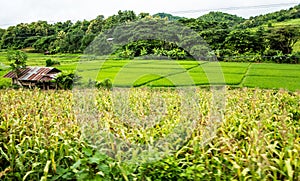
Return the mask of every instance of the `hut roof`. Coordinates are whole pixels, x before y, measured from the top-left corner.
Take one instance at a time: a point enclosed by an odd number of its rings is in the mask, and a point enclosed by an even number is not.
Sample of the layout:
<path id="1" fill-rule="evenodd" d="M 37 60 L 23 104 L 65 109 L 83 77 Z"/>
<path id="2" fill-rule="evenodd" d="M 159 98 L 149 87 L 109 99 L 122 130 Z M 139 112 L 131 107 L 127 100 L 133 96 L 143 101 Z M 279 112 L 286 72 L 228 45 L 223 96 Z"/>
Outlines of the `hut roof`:
<path id="1" fill-rule="evenodd" d="M 49 81 L 54 79 L 57 73 L 61 72 L 61 71 L 55 68 L 51 67 L 27 67 L 25 68 L 20 70 L 20 74 L 18 80 L 25 81 Z M 13 71 L 11 71 L 2 77 L 7 78 L 17 78 L 17 76 L 15 72 Z"/>

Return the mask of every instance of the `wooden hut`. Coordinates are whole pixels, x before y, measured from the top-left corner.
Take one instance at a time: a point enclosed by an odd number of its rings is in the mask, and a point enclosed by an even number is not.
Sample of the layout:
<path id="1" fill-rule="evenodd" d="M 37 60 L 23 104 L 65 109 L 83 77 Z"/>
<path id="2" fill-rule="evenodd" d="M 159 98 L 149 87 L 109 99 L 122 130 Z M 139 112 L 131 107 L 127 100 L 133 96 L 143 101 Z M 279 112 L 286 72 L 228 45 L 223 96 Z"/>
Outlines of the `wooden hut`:
<path id="1" fill-rule="evenodd" d="M 18 70 L 20 71 L 18 77 L 15 71 L 11 71 L 4 75 L 4 78 L 11 78 L 12 80 L 12 84 L 18 85 L 31 88 L 38 87 L 46 90 L 47 89 L 56 89 L 57 85 L 55 81 L 54 82 L 55 78 L 61 71 L 55 68 L 51 67 L 27 67 L 23 69 Z"/>

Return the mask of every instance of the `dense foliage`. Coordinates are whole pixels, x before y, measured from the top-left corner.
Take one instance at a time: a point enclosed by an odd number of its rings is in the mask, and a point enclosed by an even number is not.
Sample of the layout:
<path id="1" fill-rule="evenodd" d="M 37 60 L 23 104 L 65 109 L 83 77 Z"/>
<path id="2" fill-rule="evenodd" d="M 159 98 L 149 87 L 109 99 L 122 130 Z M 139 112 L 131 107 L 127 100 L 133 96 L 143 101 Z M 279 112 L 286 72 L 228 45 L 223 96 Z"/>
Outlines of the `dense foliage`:
<path id="1" fill-rule="evenodd" d="M 60 65 L 60 63 L 61 62 L 50 59 L 47 59 L 46 62 L 46 67 L 50 67 L 55 65 L 57 65 L 55 66 Z"/>
<path id="2" fill-rule="evenodd" d="M 63 72 L 59 74 L 57 75 L 59 76 L 55 77 L 55 80 L 54 80 L 57 84 L 59 89 L 63 89 L 68 90 L 72 89 L 74 84 L 75 83 L 81 78 L 73 72 Z"/>
<path id="3" fill-rule="evenodd" d="M 19 77 L 19 76 L 21 69 L 26 67 L 27 59 L 28 58 L 26 54 L 24 52 L 17 50 L 19 51 L 12 51 L 8 52 L 7 56 L 7 60 L 12 63 L 10 63 L 11 69 L 15 72 L 17 77 Z"/>
<path id="4" fill-rule="evenodd" d="M 281 10 L 276 12 L 270 13 L 264 15 L 260 15 L 255 17 L 251 17 L 238 26 L 242 28 L 247 28 L 256 27 L 260 25 L 269 24 L 277 22 L 280 22 L 291 19 L 295 19 L 300 18 L 300 5 L 295 6 L 287 10 Z"/>
<path id="5" fill-rule="evenodd" d="M 78 105 L 80 102 L 72 102 L 72 92 L 66 91 L 12 90 L 0 90 L 0 180 L 89 180 L 93 179 L 104 180 L 246 180 L 300 180 L 300 174 L 299 160 L 300 140 L 299 126 L 300 120 L 300 93 L 296 92 L 250 89 L 243 89 L 227 90 L 224 120 L 220 125 L 215 136 L 205 144 L 201 145 L 203 139 L 201 126 L 206 126 L 209 122 L 211 92 L 199 88 L 195 95 L 200 97 L 198 121 L 200 128 L 195 130 L 187 143 L 172 154 L 153 162 L 148 162 L 138 165 L 116 160 L 99 151 L 86 141 L 87 136 L 93 137 L 95 132 L 91 130 L 83 134 L 81 125 L 76 118 L 76 113 L 72 105 Z M 129 130 L 118 118 L 113 111 L 113 100 L 110 90 L 101 90 L 97 93 L 96 104 L 99 110 L 101 121 L 105 121 L 107 126 L 111 126 L 113 134 L 124 136 L 131 141 L 143 142 L 152 136 L 159 135 L 163 136 L 169 132 L 169 122 L 160 122 L 160 128 L 155 131 L 140 129 Z M 149 109 L 149 96 L 155 95 L 164 97 L 170 104 L 167 108 L 166 118 L 177 118 L 181 110 L 176 106 L 179 100 L 175 90 L 164 90 L 134 89 L 129 102 L 130 107 L 135 114 L 141 118 L 147 116 Z"/>
<path id="6" fill-rule="evenodd" d="M 178 20 L 183 18 L 184 17 L 174 16 L 173 15 L 166 13 L 156 13 L 158 14 L 154 14 L 153 17 L 167 18 L 168 20 L 173 21 Z"/>
<path id="7" fill-rule="evenodd" d="M 6 30 L 0 29 L 0 34 L 1 40 L 0 45 L 1 49 L 22 49 L 31 47 L 30 51 L 38 52 L 61 53 L 82 53 L 98 35 L 112 28 L 132 22 L 142 21 L 147 19 L 170 21 L 178 22 L 190 28 L 203 38 L 211 46 L 211 53 L 217 56 L 219 60 L 226 61 L 237 61 L 236 57 L 248 57 L 242 61 L 248 61 L 261 62 L 270 60 L 281 63 L 299 63 L 299 57 L 293 49 L 293 45 L 299 40 L 299 24 L 289 26 L 283 25 L 279 26 L 273 26 L 273 23 L 286 21 L 299 18 L 299 5 L 289 9 L 245 19 L 238 16 L 220 12 L 211 12 L 198 18 L 183 18 L 164 13 L 159 13 L 151 16 L 147 13 L 141 13 L 137 15 L 132 11 L 119 11 L 118 14 L 106 18 L 101 15 L 90 21 L 78 21 L 74 23 L 70 21 L 62 22 L 51 24 L 45 21 L 41 21 L 30 23 L 23 23 L 10 27 Z M 156 40 L 146 41 L 142 41 L 132 42 L 115 53 L 118 58 L 131 58 L 135 56 L 141 56 L 158 53 L 173 59 L 187 59 L 191 58 L 189 51 L 183 52 L 183 47 L 177 46 L 169 42 L 164 42 Z M 131 30 L 134 32 L 123 32 L 126 33 L 143 33 L 143 31 L 138 32 Z"/>

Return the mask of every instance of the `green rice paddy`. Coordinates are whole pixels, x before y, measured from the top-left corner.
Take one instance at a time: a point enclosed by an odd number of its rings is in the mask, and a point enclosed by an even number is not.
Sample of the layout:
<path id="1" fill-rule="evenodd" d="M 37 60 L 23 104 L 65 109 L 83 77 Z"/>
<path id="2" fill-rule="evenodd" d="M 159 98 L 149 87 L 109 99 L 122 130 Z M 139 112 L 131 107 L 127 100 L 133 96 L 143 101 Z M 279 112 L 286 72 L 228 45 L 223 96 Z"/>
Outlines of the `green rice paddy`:
<path id="1" fill-rule="evenodd" d="M 62 64 L 54 66 L 63 71 L 75 71 L 86 80 L 90 79 L 100 81 L 105 79 L 109 79 L 113 82 L 114 86 L 127 87 L 138 87 L 142 86 L 153 87 L 195 86 L 207 86 L 213 84 L 225 84 L 234 87 L 254 87 L 272 89 L 279 89 L 281 88 L 293 91 L 300 90 L 300 65 L 288 64 L 258 63 L 213 62 L 193 61 L 158 60 L 106 60 L 103 58 L 97 58 L 90 60 L 86 60 L 81 54 L 64 54 L 54 55 L 32 54 L 28 54 L 28 66 L 44 66 L 47 59 L 58 61 Z M 10 70 L 8 68 L 9 63 L 6 59 L 6 52 L 0 54 L 0 62 L 7 67 L 0 67 L 0 87 L 4 87 L 10 85 L 10 80 L 1 77 Z"/>

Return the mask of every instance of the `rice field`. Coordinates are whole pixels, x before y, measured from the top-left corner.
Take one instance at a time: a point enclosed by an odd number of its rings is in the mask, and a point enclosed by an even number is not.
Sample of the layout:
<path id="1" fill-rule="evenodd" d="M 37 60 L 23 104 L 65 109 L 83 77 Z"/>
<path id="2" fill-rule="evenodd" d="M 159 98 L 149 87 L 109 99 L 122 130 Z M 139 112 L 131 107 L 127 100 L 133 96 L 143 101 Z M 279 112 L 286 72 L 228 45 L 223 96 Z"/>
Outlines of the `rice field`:
<path id="1" fill-rule="evenodd" d="M 111 80 L 116 87 L 165 87 L 188 86 L 207 86 L 213 84 L 225 84 L 234 87 L 247 87 L 273 89 L 278 89 L 283 88 L 292 91 L 300 90 L 300 65 L 263 63 L 235 63 L 231 62 L 209 63 L 205 62 L 189 61 L 155 60 L 105 60 L 95 57 L 87 62 L 85 56 L 78 54 L 44 55 L 40 54 L 29 54 L 28 65 L 33 66 L 44 66 L 47 59 L 58 61 L 62 64 L 54 66 L 63 71 L 76 71 L 82 76 L 84 81 L 91 79 L 101 81 L 107 78 Z M 5 67 L 0 67 L 0 87 L 6 87 L 10 86 L 10 80 L 1 77 L 8 72 L 9 63 L 5 57 L 5 52 L 0 52 L 0 61 Z"/>

